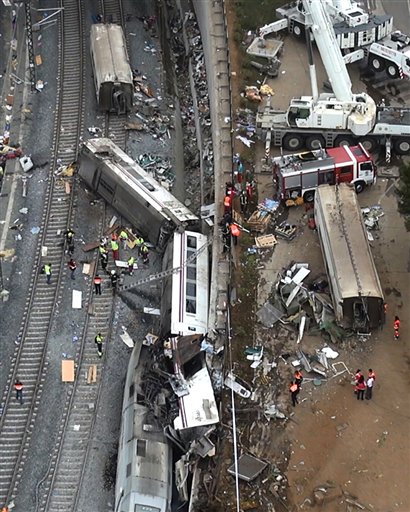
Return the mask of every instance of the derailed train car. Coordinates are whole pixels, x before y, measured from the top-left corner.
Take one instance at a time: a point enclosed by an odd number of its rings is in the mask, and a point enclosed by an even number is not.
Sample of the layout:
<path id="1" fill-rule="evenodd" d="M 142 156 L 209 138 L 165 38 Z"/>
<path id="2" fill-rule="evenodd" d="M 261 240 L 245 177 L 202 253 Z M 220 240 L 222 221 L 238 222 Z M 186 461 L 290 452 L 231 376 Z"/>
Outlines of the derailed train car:
<path id="1" fill-rule="evenodd" d="M 90 39 L 90 43 L 93 69 L 94 81 L 98 104 L 101 110 L 111 112 L 124 113 L 128 111 L 132 108 L 133 100 L 133 78 L 126 47 L 125 37 L 121 26 L 114 24 L 94 24 L 91 26 Z"/>
<path id="2" fill-rule="evenodd" d="M 92 190 L 97 193 L 110 204 L 125 218 L 148 240 L 152 243 L 161 251 L 165 248 L 167 241 L 172 233 L 176 229 L 184 230 L 198 223 L 199 219 L 187 208 L 145 171 L 130 157 L 109 139 L 105 138 L 90 139 L 83 144 L 79 159 L 79 174 Z"/>
<path id="3" fill-rule="evenodd" d="M 119 446 L 115 495 L 115 512 L 171 512 L 172 492 L 172 451 L 161 427 L 148 407 L 143 403 L 141 385 L 143 371 L 148 362 L 146 348 L 137 343 L 133 350 L 129 363 L 124 392 L 121 429 Z"/>

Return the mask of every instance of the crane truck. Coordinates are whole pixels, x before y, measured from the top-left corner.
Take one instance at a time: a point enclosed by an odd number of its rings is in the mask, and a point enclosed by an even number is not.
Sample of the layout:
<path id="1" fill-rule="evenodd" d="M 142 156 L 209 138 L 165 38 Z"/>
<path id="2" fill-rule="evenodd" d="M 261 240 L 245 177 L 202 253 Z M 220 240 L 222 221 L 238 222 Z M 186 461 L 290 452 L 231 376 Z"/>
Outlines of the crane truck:
<path id="1" fill-rule="evenodd" d="M 373 152 L 380 146 L 386 146 L 386 159 L 390 160 L 391 145 L 397 154 L 410 154 L 410 108 L 377 106 L 374 100 L 366 93 L 353 94 L 351 81 L 342 55 L 326 11 L 321 0 L 303 0 L 308 25 L 317 45 L 332 88 L 334 93 L 318 93 L 317 83 L 310 37 L 307 37 L 312 95 L 292 99 L 288 111 L 279 111 L 272 108 L 269 102 L 257 115 L 257 129 L 268 130 L 268 137 L 274 145 L 282 147 L 287 150 L 297 151 L 303 147 L 312 150 L 321 148 L 347 145 L 352 146 L 360 142 L 368 152 Z"/>
<path id="2" fill-rule="evenodd" d="M 410 37 L 399 31 L 393 31 L 393 18 L 389 15 L 375 15 L 367 13 L 352 0 L 322 0 L 322 5 L 327 14 L 339 46 L 344 54 L 344 59 L 347 64 L 358 61 L 362 61 L 375 72 L 385 71 L 390 78 L 410 78 Z M 260 28 L 258 36 L 247 49 L 248 54 L 261 57 L 272 58 L 269 53 L 270 39 L 264 39 L 270 34 L 275 34 L 284 29 L 298 38 L 304 38 L 307 26 L 306 15 L 303 0 L 298 0 L 275 10 L 280 19 Z"/>

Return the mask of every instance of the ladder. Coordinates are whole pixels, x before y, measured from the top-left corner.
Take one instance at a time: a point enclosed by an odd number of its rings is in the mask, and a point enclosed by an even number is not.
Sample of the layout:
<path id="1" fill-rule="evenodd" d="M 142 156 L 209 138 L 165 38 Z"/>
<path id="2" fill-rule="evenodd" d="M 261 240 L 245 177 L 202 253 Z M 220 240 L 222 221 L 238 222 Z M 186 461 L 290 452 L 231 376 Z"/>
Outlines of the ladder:
<path id="1" fill-rule="evenodd" d="M 209 246 L 212 242 L 212 237 L 209 237 L 208 241 L 204 244 L 197 250 L 190 255 L 180 266 L 176 267 L 154 274 L 150 275 L 135 282 L 131 284 L 119 287 L 119 291 L 126 291 L 135 288 L 139 285 L 156 281 L 161 280 L 171 275 L 179 273 L 191 262 Z"/>

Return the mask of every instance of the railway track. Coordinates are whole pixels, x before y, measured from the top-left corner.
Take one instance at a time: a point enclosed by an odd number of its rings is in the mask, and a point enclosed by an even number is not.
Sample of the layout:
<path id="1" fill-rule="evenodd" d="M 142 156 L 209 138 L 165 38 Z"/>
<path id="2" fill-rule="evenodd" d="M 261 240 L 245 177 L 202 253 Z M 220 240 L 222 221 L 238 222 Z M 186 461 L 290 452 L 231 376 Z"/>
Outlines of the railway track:
<path id="1" fill-rule="evenodd" d="M 59 63 L 58 75 L 60 79 L 60 84 L 57 101 L 53 147 L 53 164 L 50 169 L 50 174 L 38 245 L 36 249 L 34 271 L 29 287 L 28 295 L 19 336 L 19 340 L 2 403 L 2 414 L 0 420 L 0 450 L 2 462 L 2 470 L 0 474 L 0 503 L 7 503 L 15 498 L 27 455 L 45 377 L 47 344 L 49 332 L 56 306 L 61 296 L 66 274 L 64 256 L 64 247 L 60 238 L 56 237 L 58 230 L 64 231 L 71 221 L 74 194 L 67 195 L 64 183 L 55 177 L 54 173 L 57 163 L 64 165 L 76 160 L 80 128 L 83 123 L 82 95 L 83 89 L 82 65 L 79 66 L 78 58 L 82 53 L 82 39 L 80 18 L 81 2 L 77 0 L 64 0 L 64 21 L 60 35 L 60 46 L 62 53 Z M 39 271 L 42 262 L 41 247 L 47 247 L 47 262 L 52 263 L 53 277 L 49 285 Z M 13 385 L 16 376 L 24 383 L 24 404 L 21 405 L 14 400 Z"/>

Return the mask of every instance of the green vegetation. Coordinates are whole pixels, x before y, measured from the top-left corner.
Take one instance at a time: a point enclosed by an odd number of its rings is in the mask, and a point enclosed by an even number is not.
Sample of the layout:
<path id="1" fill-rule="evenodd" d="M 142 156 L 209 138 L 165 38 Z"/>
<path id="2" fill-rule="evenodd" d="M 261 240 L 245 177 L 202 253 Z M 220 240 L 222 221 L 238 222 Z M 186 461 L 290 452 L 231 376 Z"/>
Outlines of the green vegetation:
<path id="1" fill-rule="evenodd" d="M 250 30 L 256 30 L 266 24 L 273 22 L 276 18 L 275 9 L 287 3 L 286 0 L 237 0 L 234 2 L 235 6 L 235 10 L 238 23 L 238 29 L 245 33 Z"/>
<path id="2" fill-rule="evenodd" d="M 400 168 L 400 176 L 401 180 L 397 191 L 399 196 L 399 212 L 406 215 L 410 215 L 410 164 L 404 165 Z"/>

